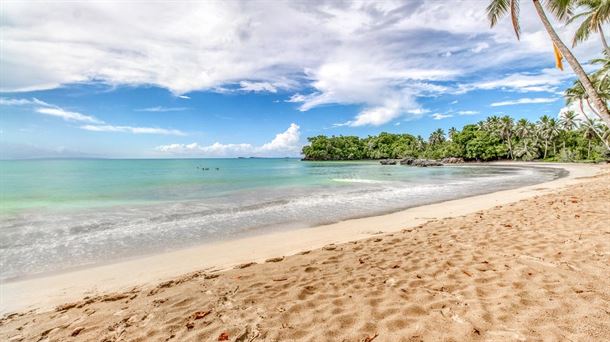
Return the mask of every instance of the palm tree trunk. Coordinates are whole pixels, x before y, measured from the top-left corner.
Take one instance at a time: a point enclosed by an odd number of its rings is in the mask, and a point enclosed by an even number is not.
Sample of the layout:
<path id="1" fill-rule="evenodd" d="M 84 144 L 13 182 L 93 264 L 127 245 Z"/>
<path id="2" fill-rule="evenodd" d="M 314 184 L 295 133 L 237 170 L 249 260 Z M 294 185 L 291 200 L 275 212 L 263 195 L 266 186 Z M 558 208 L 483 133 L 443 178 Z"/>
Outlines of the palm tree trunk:
<path id="1" fill-rule="evenodd" d="M 545 13 L 543 8 L 539 0 L 532 0 L 536 10 L 545 28 L 551 39 L 560 51 L 582 84 L 587 94 L 593 101 L 606 125 L 610 128 L 610 112 L 605 102 L 601 98 L 579 62 L 563 42 L 553 28 Z"/>
<path id="2" fill-rule="evenodd" d="M 602 43 L 604 49 L 609 56 L 610 56 L 610 49 L 606 40 L 605 37 L 602 27 L 600 23 L 598 23 L 598 29 Z"/>
<path id="3" fill-rule="evenodd" d="M 609 151 L 610 151 L 610 146 L 603 138 L 601 134 L 595 126 L 593 126 L 592 129 L 597 136 Z M 587 104 L 590 110 L 595 114 L 599 116 L 599 115 L 594 109 L 591 105 L 588 99 L 586 99 Z M 580 108 L 583 114 L 586 118 L 590 120 L 590 119 L 585 113 L 582 107 L 582 99 L 580 103 L 581 108 Z"/>
<path id="4" fill-rule="evenodd" d="M 545 147 L 544 152 L 543 159 L 546 159 L 548 147 L 548 140 L 545 140 Z"/>
<path id="5" fill-rule="evenodd" d="M 591 143 L 591 139 L 589 139 L 588 142 L 588 150 L 587 157 L 588 161 L 590 159 Z"/>

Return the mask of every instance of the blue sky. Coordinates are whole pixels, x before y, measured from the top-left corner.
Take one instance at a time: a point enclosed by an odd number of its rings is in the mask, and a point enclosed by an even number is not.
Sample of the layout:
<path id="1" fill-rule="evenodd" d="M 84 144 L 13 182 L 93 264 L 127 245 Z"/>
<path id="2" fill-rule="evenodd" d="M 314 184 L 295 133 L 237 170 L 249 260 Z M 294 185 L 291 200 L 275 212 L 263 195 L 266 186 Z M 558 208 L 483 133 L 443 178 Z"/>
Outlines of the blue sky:
<path id="1" fill-rule="evenodd" d="M 523 39 L 517 42 L 506 19 L 490 30 L 480 2 L 457 2 L 451 6 L 437 2 L 321 2 L 305 7 L 289 2 L 223 2 L 155 4 L 129 3 L 123 6 L 111 3 L 8 3 L 2 9 L 2 39 L 0 59 L 0 151 L 3 158 L 54 157 L 184 157 L 297 156 L 308 135 L 366 135 L 387 131 L 427 135 L 433 130 L 474 123 L 490 115 L 508 115 L 536 120 L 541 114 L 556 115 L 566 106 L 560 94 L 574 79 L 570 70 L 555 70 L 551 44 L 531 8 L 522 4 Z M 591 40 L 574 51 L 584 61 L 599 55 L 599 44 Z M 574 28 L 556 24 L 566 41 Z"/>

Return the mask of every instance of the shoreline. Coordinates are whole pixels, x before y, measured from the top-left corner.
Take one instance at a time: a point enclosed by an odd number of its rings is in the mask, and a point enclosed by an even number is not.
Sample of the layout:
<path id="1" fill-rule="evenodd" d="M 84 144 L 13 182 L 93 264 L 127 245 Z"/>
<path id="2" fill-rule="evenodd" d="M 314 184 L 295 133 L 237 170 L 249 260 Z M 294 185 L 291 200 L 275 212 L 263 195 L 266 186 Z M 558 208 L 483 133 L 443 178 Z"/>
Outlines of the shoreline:
<path id="1" fill-rule="evenodd" d="M 86 269 L 112 265 L 163 254 L 172 253 L 188 249 L 197 248 L 223 242 L 228 242 L 286 231 L 285 228 L 290 224 L 275 224 L 264 227 L 258 227 L 231 238 L 207 241 L 159 252 L 151 252 L 123 257 L 116 259 L 79 265 L 55 270 L 50 270 L 32 274 L 27 274 L 4 278 L 0 278 L 0 284 L 5 284 L 30 280 L 40 278 L 45 278 L 62 274 L 76 272 Z M 419 207 L 472 197 L 496 193 L 496 192 L 516 189 L 543 184 L 569 176 L 569 172 L 563 168 L 549 166 L 547 165 L 528 165 L 521 162 L 510 164 L 506 161 L 497 161 L 495 166 L 534 169 L 532 168 L 551 169 L 556 173 L 556 178 L 549 181 L 518 186 L 514 188 L 509 188 L 494 190 L 487 192 L 475 192 L 464 197 L 444 199 L 436 199 L 425 203 L 417 204 L 401 208 L 384 210 L 370 214 L 361 214 L 344 219 L 334 220 L 329 220 L 310 225 L 296 223 L 288 230 L 304 230 L 319 227 L 332 225 L 347 221 L 373 217 L 379 217 Z M 491 162 L 468 162 L 466 163 L 446 165 L 444 167 L 453 167 L 460 168 L 493 166 Z M 266 228 L 272 228 L 267 231 Z M 0 313 L 2 313 L 1 306 Z"/>
<path id="2" fill-rule="evenodd" d="M 602 166 L 595 164 L 578 164 L 499 162 L 490 165 L 545 167 L 568 170 L 569 174 L 549 182 L 542 183 L 415 207 L 382 215 L 351 219 L 321 226 L 269 233 L 249 237 L 211 243 L 179 250 L 130 259 L 103 265 L 85 266 L 76 270 L 0 283 L 1 306 L 0 313 L 35 309 L 46 310 L 63 303 L 102 293 L 129 289 L 135 286 L 150 285 L 198 270 L 217 271 L 225 270 L 239 264 L 250 262 L 261 262 L 269 258 L 295 254 L 299 252 L 323 247 L 327 245 L 364 239 L 380 233 L 390 233 L 431 221 L 460 216 L 560 190 L 565 186 L 582 182 L 582 178 L 593 176 L 600 173 Z"/>

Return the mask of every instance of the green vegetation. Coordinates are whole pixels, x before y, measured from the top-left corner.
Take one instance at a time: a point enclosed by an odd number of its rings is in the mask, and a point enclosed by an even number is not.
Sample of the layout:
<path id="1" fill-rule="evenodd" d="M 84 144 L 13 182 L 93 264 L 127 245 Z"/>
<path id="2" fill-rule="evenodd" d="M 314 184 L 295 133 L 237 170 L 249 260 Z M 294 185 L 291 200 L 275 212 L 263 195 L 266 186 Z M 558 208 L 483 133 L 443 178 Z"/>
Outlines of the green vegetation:
<path id="1" fill-rule="evenodd" d="M 439 159 L 447 157 L 459 157 L 469 160 L 486 161 L 503 159 L 526 160 L 540 159 L 550 161 L 598 161 L 610 157 L 610 130 L 598 121 L 589 119 L 579 120 L 574 112 L 567 111 L 558 120 L 545 115 L 535 123 L 522 119 L 516 122 L 509 116 L 500 117 L 492 116 L 477 124 L 467 125 L 460 130 L 450 129 L 447 136 L 442 129 L 435 130 L 427 139 L 409 134 L 398 134 L 382 133 L 364 138 L 353 136 L 335 136 L 329 137 L 322 135 L 308 138 L 309 145 L 303 147 L 302 152 L 305 160 L 351 160 L 397 158 L 412 157 L 416 158 Z"/>

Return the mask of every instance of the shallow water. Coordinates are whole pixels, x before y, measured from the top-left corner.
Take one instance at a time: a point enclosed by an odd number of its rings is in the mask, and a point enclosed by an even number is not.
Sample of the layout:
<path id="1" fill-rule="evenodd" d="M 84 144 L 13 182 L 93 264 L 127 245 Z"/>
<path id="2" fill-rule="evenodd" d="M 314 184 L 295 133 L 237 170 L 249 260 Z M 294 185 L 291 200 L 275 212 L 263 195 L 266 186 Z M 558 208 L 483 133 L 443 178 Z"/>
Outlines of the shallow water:
<path id="1" fill-rule="evenodd" d="M 493 166 L 452 166 L 425 168 L 380 165 L 376 162 L 305 162 L 295 159 L 182 159 L 178 160 L 68 160 L 0 161 L 0 277 L 6 279 L 114 260 L 274 230 L 304 227 L 382 213 L 435 202 L 548 181 L 561 176 L 555 169 Z"/>

